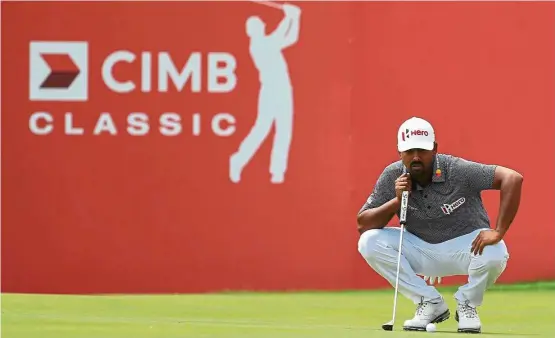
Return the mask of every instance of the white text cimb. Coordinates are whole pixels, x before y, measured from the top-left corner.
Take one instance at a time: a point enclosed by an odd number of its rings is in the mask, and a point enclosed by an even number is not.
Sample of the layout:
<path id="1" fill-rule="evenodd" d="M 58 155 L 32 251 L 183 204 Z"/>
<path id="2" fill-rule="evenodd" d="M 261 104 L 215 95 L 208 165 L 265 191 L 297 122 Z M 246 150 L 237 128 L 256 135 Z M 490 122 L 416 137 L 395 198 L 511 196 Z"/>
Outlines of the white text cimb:
<path id="1" fill-rule="evenodd" d="M 152 132 L 153 127 L 148 114 L 141 112 L 133 112 L 128 114 L 126 118 L 126 122 L 124 126 L 115 122 L 111 114 L 107 112 L 100 113 L 94 124 L 87 129 L 81 124 L 79 124 L 78 118 L 74 118 L 74 114 L 70 112 L 65 113 L 63 117 L 63 125 L 55 121 L 54 115 L 49 112 L 40 111 L 32 114 L 29 119 L 29 128 L 32 133 L 36 135 L 48 135 L 54 132 L 55 126 L 63 127 L 63 134 L 68 135 L 119 135 L 123 129 L 128 135 L 135 136 L 145 136 Z M 221 137 L 225 137 L 233 135 L 236 129 L 235 125 L 236 121 L 234 116 L 228 113 L 217 113 L 210 118 L 205 116 L 204 119 L 200 113 L 193 113 L 190 118 L 190 123 L 187 123 L 193 136 L 200 136 L 209 125 L 211 134 Z M 156 131 L 163 136 L 177 136 L 183 133 L 184 126 L 182 115 L 172 112 L 166 112 L 161 114 L 157 120 L 157 126 Z"/>
<path id="2" fill-rule="evenodd" d="M 153 91 L 166 92 L 174 90 L 180 93 L 188 82 L 190 86 L 190 92 L 199 93 L 203 90 L 210 93 L 227 93 L 233 91 L 237 83 L 237 77 L 235 73 L 237 65 L 236 59 L 232 54 L 223 52 L 213 52 L 207 53 L 204 61 L 201 52 L 194 52 L 190 54 L 187 60 L 178 62 L 181 67 L 176 67 L 176 64 L 168 52 L 151 53 L 146 51 L 141 52 L 140 57 L 130 51 L 121 50 L 110 53 L 103 62 L 101 74 L 105 85 L 111 90 L 117 93 L 129 93 L 135 91 L 140 85 L 140 91 L 144 93 Z M 137 86 L 138 79 L 133 80 L 131 75 L 140 73 L 140 82 Z M 153 82 L 157 85 L 153 90 Z M 156 58 L 153 63 L 153 53 Z"/>

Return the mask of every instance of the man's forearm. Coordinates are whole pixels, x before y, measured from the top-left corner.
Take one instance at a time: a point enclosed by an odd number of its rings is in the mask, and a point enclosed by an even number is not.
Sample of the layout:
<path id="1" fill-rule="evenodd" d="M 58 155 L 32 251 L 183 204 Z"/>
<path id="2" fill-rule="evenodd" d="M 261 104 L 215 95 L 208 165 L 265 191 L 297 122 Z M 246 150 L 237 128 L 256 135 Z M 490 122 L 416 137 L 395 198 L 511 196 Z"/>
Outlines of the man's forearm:
<path id="1" fill-rule="evenodd" d="M 357 219 L 358 225 L 358 230 L 361 234 L 366 231 L 372 229 L 379 229 L 385 227 L 387 224 L 393 217 L 400 208 L 400 201 L 396 198 L 392 199 L 379 207 L 371 209 L 366 210 L 359 214 Z"/>
<path id="2" fill-rule="evenodd" d="M 508 177 L 501 183 L 500 192 L 500 205 L 499 214 L 497 219 L 496 230 L 503 236 L 507 232 L 517 213 L 519 207 L 521 196 L 521 191 L 523 179 L 521 175 L 515 173 L 515 174 Z"/>

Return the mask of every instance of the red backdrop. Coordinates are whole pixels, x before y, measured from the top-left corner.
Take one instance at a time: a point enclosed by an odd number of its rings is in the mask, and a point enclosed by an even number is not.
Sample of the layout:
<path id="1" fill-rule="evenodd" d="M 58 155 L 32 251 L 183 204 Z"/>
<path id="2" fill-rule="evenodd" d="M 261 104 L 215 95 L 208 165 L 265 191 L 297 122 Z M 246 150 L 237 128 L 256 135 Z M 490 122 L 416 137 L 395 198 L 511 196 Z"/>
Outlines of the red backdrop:
<path id="1" fill-rule="evenodd" d="M 259 15 L 272 30 L 284 15 L 279 10 L 251 2 L 189 3 L 11 3 L 2 3 L 2 291 L 66 293 L 97 292 L 198 292 L 228 289 L 329 289 L 381 287 L 387 283 L 370 269 L 357 252 L 356 215 L 384 166 L 397 159 L 395 147 L 397 127 L 413 114 L 430 120 L 436 128 L 440 151 L 479 161 L 510 166 L 525 176 L 522 207 L 506 239 L 512 257 L 500 282 L 555 278 L 555 228 L 551 211 L 554 205 L 555 45 L 555 4 L 455 2 L 435 3 L 298 3 L 302 10 L 299 42 L 284 52 L 294 88 L 294 119 L 288 171 L 283 184 L 270 184 L 269 164 L 273 133 L 245 169 L 240 183 L 234 185 L 228 177 L 229 158 L 249 132 L 256 118 L 259 81 L 250 57 L 245 22 L 250 15 Z M 44 101 L 30 99 L 31 75 L 41 67 L 29 58 L 31 41 L 79 41 L 88 43 L 88 97 L 86 101 Z M 201 88 L 196 93 L 189 81 L 180 92 L 171 83 L 167 92 L 158 90 L 158 53 L 168 53 L 179 71 L 194 52 L 200 53 Z M 226 93 L 209 92 L 209 52 L 231 54 L 236 62 L 236 86 Z M 134 62 L 114 65 L 114 77 L 119 81 L 133 80 L 137 88 L 129 93 L 116 93 L 107 86 L 102 75 L 103 62 L 115 51 L 128 51 L 138 56 Z M 146 135 L 136 137 L 128 132 L 127 116 L 136 111 L 146 115 L 150 129 Z M 225 112 L 233 116 L 235 131 L 226 137 L 212 132 L 211 118 Z M 159 116 L 170 111 L 180 116 L 180 134 L 169 137 L 160 132 Z M 37 136 L 29 126 L 35 112 L 47 112 L 53 121 L 51 133 Z M 141 92 L 142 52 L 151 52 L 151 91 Z M 101 113 L 109 113 L 117 132 L 93 135 Z M 485 192 L 484 199 L 492 222 L 496 221 L 499 192 Z M 83 128 L 82 135 L 66 135 L 65 113 L 71 113 L 73 126 Z M 193 127 L 200 116 L 200 134 Z"/>

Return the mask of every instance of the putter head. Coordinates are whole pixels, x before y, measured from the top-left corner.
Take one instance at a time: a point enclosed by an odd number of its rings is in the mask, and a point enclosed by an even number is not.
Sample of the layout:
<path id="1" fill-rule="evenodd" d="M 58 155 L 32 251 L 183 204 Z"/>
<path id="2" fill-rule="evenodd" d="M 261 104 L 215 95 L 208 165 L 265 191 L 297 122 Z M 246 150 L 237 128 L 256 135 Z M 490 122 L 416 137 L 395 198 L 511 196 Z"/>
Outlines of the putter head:
<path id="1" fill-rule="evenodd" d="M 382 329 L 386 331 L 392 331 L 393 329 L 393 322 L 391 321 L 389 322 L 388 322 L 382 325 Z"/>

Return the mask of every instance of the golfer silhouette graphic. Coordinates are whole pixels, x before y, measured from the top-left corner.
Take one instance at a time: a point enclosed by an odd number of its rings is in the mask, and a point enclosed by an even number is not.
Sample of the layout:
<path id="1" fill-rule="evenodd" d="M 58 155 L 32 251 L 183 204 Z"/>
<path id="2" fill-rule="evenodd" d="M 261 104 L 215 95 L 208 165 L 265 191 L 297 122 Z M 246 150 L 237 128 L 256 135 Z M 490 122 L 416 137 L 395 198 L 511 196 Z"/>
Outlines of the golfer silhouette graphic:
<path id="1" fill-rule="evenodd" d="M 293 90 L 289 74 L 288 66 L 282 52 L 286 48 L 293 45 L 298 41 L 300 24 L 300 7 L 284 3 L 282 9 L 285 15 L 275 31 L 267 36 L 265 32 L 265 23 L 257 16 L 249 17 L 246 22 L 246 32 L 250 39 L 249 51 L 259 75 L 260 87 L 258 99 L 258 109 L 256 121 L 249 133 L 241 143 L 237 152 L 231 155 L 229 171 L 230 180 L 235 183 L 240 181 L 242 172 L 269 134 L 271 127 L 275 124 L 275 132 L 271 154 L 270 166 L 271 182 L 277 184 L 284 182 L 292 136 L 293 120 Z"/>

